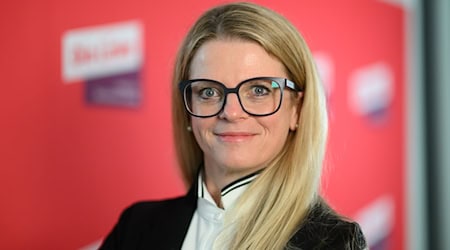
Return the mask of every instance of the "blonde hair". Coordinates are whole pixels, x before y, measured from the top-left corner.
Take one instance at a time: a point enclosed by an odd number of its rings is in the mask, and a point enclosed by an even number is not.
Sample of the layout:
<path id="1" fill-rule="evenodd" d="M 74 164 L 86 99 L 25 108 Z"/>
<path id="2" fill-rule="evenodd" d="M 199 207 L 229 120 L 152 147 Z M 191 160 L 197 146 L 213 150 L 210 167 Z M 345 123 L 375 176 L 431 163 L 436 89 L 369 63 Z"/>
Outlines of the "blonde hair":
<path id="1" fill-rule="evenodd" d="M 190 30 L 180 48 L 174 70 L 172 92 L 173 126 L 177 158 L 186 185 L 190 187 L 197 176 L 199 167 L 203 160 L 203 154 L 194 137 L 187 129 L 190 119 L 184 108 L 182 97 L 178 89 L 178 82 L 189 78 L 190 63 L 198 48 L 207 41 L 214 39 L 229 38 L 243 39 L 256 42 L 284 65 L 290 79 L 305 89 L 302 101 L 298 104 L 300 112 L 297 131 L 289 134 L 283 150 L 265 169 L 242 196 L 234 208 L 229 212 L 225 222 L 225 229 L 219 237 L 218 241 L 224 243 L 227 249 L 282 249 L 287 246 L 290 239 L 299 228 L 309 209 L 317 200 L 327 132 L 327 117 L 325 99 L 312 56 L 307 45 L 294 26 L 282 16 L 266 8 L 250 3 L 234 3 L 213 8 L 202 15 Z"/>

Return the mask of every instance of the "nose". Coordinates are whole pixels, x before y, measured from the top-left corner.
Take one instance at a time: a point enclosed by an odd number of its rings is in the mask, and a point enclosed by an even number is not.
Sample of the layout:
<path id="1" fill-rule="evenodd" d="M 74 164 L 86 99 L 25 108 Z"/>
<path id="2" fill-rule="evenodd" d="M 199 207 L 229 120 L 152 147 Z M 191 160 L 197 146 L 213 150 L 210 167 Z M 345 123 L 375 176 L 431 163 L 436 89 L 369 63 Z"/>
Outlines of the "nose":
<path id="1" fill-rule="evenodd" d="M 247 117 L 248 115 L 243 109 L 239 101 L 237 94 L 231 93 L 233 94 L 228 94 L 225 105 L 223 109 L 219 115 L 219 118 L 228 120 L 233 121 L 231 120 L 236 120 Z"/>

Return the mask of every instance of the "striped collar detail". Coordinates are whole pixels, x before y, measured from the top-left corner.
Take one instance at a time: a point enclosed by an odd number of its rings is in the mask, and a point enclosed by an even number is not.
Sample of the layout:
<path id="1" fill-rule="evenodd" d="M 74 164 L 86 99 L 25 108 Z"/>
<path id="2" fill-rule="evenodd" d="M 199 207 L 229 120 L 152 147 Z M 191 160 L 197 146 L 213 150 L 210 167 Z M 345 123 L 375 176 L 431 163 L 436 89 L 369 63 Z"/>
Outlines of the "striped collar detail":
<path id="1" fill-rule="evenodd" d="M 260 171 L 261 170 L 258 171 L 253 173 L 238 179 L 230 183 L 223 188 L 222 188 L 221 192 L 221 196 L 223 197 L 234 190 L 246 185 L 250 183 L 259 175 Z"/>
<path id="2" fill-rule="evenodd" d="M 225 186 L 221 191 L 221 200 L 222 204 L 225 209 L 233 205 L 235 202 L 247 188 L 250 183 L 258 176 L 261 170 L 257 171 L 234 181 Z M 198 181 L 198 195 L 199 199 L 205 199 L 211 203 L 216 204 L 208 191 L 202 174 L 199 174 Z"/>

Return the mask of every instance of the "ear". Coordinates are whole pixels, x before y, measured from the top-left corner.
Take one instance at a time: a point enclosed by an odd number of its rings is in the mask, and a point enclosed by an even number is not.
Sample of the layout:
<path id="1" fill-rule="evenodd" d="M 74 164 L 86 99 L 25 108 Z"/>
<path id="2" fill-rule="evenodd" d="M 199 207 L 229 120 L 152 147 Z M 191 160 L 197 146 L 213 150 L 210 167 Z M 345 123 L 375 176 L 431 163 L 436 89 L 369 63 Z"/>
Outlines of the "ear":
<path id="1" fill-rule="evenodd" d="M 296 96 L 292 99 L 294 103 L 293 104 L 291 110 L 290 125 L 290 129 L 291 131 L 295 131 L 298 127 L 299 117 L 301 112 L 302 102 L 303 92 L 298 92 Z"/>

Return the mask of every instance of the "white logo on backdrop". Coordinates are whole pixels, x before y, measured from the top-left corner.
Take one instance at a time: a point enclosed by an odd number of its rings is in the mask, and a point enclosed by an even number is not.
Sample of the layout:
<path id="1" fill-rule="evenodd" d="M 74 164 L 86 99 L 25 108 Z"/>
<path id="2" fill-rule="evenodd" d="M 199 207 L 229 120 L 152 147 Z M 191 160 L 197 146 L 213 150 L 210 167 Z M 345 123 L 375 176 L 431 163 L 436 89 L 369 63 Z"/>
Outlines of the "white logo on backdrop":
<path id="1" fill-rule="evenodd" d="M 381 62 L 362 67 L 357 69 L 350 75 L 349 84 L 348 102 L 350 109 L 357 114 L 364 116 L 379 115 L 386 111 L 389 106 L 392 102 L 394 94 L 394 78 L 392 70 L 386 63 Z"/>
<path id="2" fill-rule="evenodd" d="M 98 78 L 114 74 L 135 71 L 139 69 L 143 61 L 142 44 L 142 25 L 136 21 L 118 23 L 70 30 L 64 33 L 62 37 L 62 75 L 65 82 L 68 83 L 79 80 L 85 80 L 94 78 Z"/>
<path id="3" fill-rule="evenodd" d="M 395 208 L 395 203 L 393 198 L 390 194 L 386 194 L 377 198 L 362 208 L 360 210 L 355 216 L 355 220 L 359 223 L 370 247 L 382 242 L 387 239 L 392 232 L 393 226 L 395 222 L 395 216 L 394 218 Z"/>

